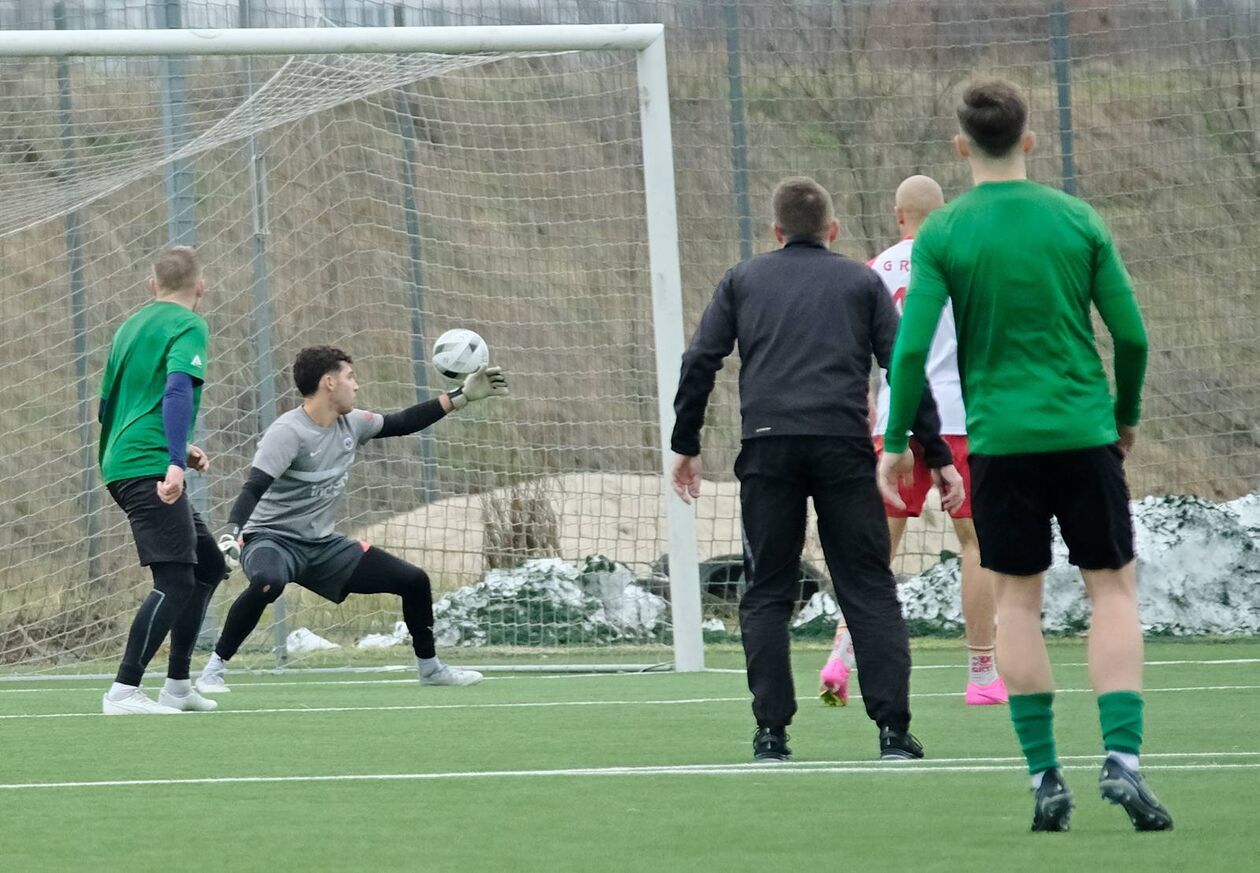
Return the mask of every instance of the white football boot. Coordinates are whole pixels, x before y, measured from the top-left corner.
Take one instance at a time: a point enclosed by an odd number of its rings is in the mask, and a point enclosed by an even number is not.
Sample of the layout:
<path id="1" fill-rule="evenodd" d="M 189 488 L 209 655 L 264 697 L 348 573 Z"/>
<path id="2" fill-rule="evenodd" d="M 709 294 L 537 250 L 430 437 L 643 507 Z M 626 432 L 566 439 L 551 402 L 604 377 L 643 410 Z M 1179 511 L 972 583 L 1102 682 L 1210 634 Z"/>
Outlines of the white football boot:
<path id="1" fill-rule="evenodd" d="M 182 710 L 153 701 L 138 688 L 119 700 L 111 700 L 107 692 L 102 699 L 102 712 L 106 715 L 157 715 L 180 714 Z"/>
<path id="2" fill-rule="evenodd" d="M 216 656 L 212 656 L 200 674 L 194 686 L 196 691 L 204 695 L 208 694 L 213 695 L 227 693 L 231 691 L 225 680 L 228 669 L 225 663 Z"/>
<path id="3" fill-rule="evenodd" d="M 190 688 L 187 694 L 179 695 L 162 688 L 158 700 L 161 705 L 183 712 L 209 712 L 218 709 L 218 702 L 201 696 L 196 690 Z"/>
<path id="4" fill-rule="evenodd" d="M 436 686 L 465 686 L 477 684 L 483 680 L 484 676 L 480 672 L 454 667 L 443 663 L 437 671 L 427 676 L 420 674 L 420 681 L 421 685 Z"/>

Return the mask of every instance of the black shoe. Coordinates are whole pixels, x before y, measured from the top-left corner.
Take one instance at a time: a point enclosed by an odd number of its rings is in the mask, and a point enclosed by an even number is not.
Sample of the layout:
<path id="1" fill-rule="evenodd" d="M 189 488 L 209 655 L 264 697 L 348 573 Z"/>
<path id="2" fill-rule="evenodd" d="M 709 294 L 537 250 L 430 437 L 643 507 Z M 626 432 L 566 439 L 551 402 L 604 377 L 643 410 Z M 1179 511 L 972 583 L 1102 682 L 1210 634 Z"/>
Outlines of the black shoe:
<path id="1" fill-rule="evenodd" d="M 1129 769 L 1116 759 L 1108 758 L 1103 764 L 1099 779 L 1099 788 L 1102 798 L 1116 805 L 1121 805 L 1129 816 L 1136 831 L 1161 831 L 1173 829 L 1173 821 L 1169 812 L 1149 789 L 1141 775 Z"/>
<path id="2" fill-rule="evenodd" d="M 879 737 L 880 755 L 881 760 L 918 760 L 924 758 L 924 751 L 922 746 L 916 738 L 907 731 L 898 731 L 891 727 L 887 726 L 881 728 Z"/>
<path id="3" fill-rule="evenodd" d="M 759 727 L 754 736 L 753 745 L 754 757 L 757 761 L 772 762 L 783 762 L 791 759 L 791 751 L 787 744 L 789 738 L 784 727 L 774 728 Z"/>
<path id="4" fill-rule="evenodd" d="M 1067 832 L 1070 827 L 1069 821 L 1074 804 L 1073 796 L 1063 779 L 1061 770 L 1056 767 L 1044 771 L 1041 784 L 1034 792 L 1034 814 L 1031 828 L 1032 832 Z"/>

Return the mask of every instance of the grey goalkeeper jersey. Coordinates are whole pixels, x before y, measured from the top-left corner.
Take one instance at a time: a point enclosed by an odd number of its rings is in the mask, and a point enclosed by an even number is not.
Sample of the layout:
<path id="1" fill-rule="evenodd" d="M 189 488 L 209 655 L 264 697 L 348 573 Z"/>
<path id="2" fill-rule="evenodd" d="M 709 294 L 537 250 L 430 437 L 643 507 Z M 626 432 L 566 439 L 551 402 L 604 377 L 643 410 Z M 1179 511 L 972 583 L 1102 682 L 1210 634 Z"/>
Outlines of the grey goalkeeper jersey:
<path id="1" fill-rule="evenodd" d="M 382 415 L 358 409 L 339 417 L 330 427 L 319 427 L 301 406 L 278 417 L 263 434 L 251 465 L 273 477 L 274 482 L 262 496 L 243 530 L 243 534 L 266 532 L 304 539 L 318 539 L 334 533 L 339 503 L 348 481 L 348 473 L 359 447 L 381 431 L 384 421 Z"/>

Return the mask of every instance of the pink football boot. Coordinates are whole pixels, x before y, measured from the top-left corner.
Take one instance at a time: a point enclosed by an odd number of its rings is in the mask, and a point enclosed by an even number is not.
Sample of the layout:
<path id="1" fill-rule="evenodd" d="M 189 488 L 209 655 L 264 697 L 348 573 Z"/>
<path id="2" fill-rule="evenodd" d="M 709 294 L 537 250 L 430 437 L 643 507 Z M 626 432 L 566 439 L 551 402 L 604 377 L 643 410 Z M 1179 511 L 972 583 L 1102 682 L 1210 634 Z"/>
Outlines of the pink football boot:
<path id="1" fill-rule="evenodd" d="M 1004 704 L 1008 703 L 1008 692 L 1002 679 L 999 677 L 992 682 L 984 685 L 973 682 L 969 682 L 966 688 L 965 697 L 966 704 L 970 706 L 980 706 Z"/>
<path id="2" fill-rule="evenodd" d="M 824 703 L 830 706 L 847 706 L 850 670 L 843 657 L 834 657 L 829 659 L 820 673 L 820 697 Z"/>

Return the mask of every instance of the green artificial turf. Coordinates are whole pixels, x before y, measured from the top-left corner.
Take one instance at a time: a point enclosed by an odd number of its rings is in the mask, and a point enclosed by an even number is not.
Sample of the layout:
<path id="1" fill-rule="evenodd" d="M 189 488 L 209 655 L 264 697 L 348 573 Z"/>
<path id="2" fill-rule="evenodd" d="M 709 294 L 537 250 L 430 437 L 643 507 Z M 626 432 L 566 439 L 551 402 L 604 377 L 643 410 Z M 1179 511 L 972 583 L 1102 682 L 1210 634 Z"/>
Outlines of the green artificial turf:
<path id="1" fill-rule="evenodd" d="M 1255 859 L 1256 810 L 1260 800 L 1260 640 L 1228 643 L 1156 642 L 1147 647 L 1147 735 L 1142 768 L 1177 820 L 1172 834 L 1134 834 L 1123 813 L 1097 799 L 1095 784 L 1100 749 L 1096 709 L 1077 640 L 1051 646 L 1060 692 L 1056 705 L 1057 736 L 1078 807 L 1068 834 L 1030 835 L 1031 797 L 1005 707 L 967 708 L 962 701 L 961 645 L 916 645 L 913 684 L 914 731 L 926 746 L 928 761 L 911 764 L 876 763 L 875 731 L 856 699 L 845 709 L 824 708 L 813 695 L 824 649 L 798 646 L 795 661 L 800 711 L 791 729 L 794 763 L 752 766 L 749 699 L 741 672 L 612 676 L 493 675 L 476 688 L 423 688 L 399 673 L 273 677 L 236 674 L 218 713 L 159 718 L 105 718 L 98 714 L 103 683 L 79 679 L 0 681 L 0 870 L 440 871 L 755 871 L 825 869 L 880 871 L 1249 869 Z M 710 666 L 733 671 L 741 665 L 736 651 L 710 652 Z"/>

